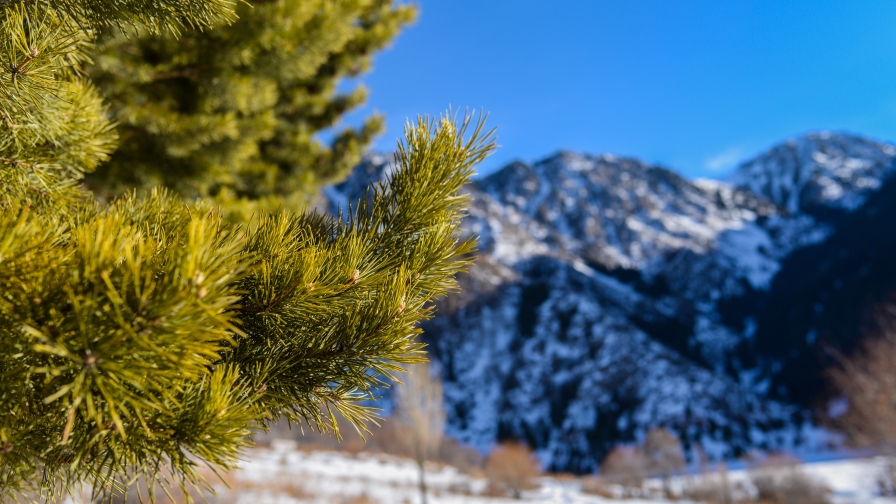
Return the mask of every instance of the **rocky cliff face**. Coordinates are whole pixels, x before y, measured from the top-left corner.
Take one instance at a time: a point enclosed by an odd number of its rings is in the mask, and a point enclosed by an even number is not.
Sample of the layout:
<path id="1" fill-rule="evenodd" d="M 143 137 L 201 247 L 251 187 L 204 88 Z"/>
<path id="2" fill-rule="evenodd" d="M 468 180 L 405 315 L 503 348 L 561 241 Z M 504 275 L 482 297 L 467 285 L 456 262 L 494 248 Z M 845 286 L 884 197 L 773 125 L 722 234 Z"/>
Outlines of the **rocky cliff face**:
<path id="1" fill-rule="evenodd" d="M 498 439 L 520 438 L 537 449 L 543 463 L 556 470 L 590 471 L 613 444 L 637 439 L 649 428 L 662 425 L 676 430 L 690 449 L 697 446 L 715 456 L 732 456 L 752 448 L 812 447 L 823 440 L 812 424 L 812 412 L 825 391 L 821 371 L 832 349 L 850 350 L 858 340 L 867 306 L 896 287 L 896 270 L 887 260 L 896 250 L 891 230 L 896 211 L 896 184 L 890 183 L 896 152 L 893 146 L 843 134 L 819 133 L 788 141 L 743 164 L 727 181 L 687 180 L 669 170 L 633 159 L 562 152 L 532 165 L 516 162 L 470 185 L 473 204 L 465 228 L 481 237 L 478 263 L 462 280 L 465 291 L 441 304 L 439 315 L 424 328 L 434 356 L 442 365 L 451 434 L 485 450 Z M 370 156 L 350 181 L 329 191 L 332 202 L 358 196 L 359 188 L 390 170 L 387 157 Z"/>

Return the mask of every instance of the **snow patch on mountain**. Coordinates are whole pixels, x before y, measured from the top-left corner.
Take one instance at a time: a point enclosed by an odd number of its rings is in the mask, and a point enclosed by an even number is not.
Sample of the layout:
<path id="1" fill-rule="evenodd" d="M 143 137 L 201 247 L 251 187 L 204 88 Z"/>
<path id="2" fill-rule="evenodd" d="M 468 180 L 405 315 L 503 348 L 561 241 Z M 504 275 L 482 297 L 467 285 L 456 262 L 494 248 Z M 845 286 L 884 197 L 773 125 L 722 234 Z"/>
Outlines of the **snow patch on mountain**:
<path id="1" fill-rule="evenodd" d="M 568 152 L 562 152 L 533 165 L 517 162 L 477 182 L 477 188 L 505 206 L 548 228 L 543 241 L 551 246 L 612 268 L 641 268 L 653 258 L 672 250 L 687 249 L 701 254 L 714 248 L 718 235 L 727 230 L 740 228 L 744 222 L 774 211 L 772 206 L 737 188 L 720 184 L 714 188 L 693 184 L 668 170 L 647 165 L 634 159 L 611 156 L 590 156 Z"/>

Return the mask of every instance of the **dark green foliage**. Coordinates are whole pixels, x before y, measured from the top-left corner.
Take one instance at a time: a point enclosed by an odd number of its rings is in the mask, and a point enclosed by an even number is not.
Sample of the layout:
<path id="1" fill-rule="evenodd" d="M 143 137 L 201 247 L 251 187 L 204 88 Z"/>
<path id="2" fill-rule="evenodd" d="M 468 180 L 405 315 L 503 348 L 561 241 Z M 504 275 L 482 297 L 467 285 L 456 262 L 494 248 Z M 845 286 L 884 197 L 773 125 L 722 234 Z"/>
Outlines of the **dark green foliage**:
<path id="1" fill-rule="evenodd" d="M 281 416 L 320 430 L 335 429 L 337 412 L 360 429 L 376 412 L 357 401 L 389 381 L 399 365 L 424 361 L 417 324 L 431 315 L 433 300 L 457 288 L 453 276 L 467 265 L 473 242 L 460 240 L 458 227 L 467 201 L 459 192 L 475 165 L 494 148 L 490 134 L 466 121 L 422 119 L 407 127 L 406 140 L 396 157 L 398 169 L 342 218 L 313 214 L 261 213 L 243 226 L 234 226 L 212 202 L 185 200 L 163 189 L 139 196 L 133 191 L 105 206 L 93 201 L 80 181 L 108 157 L 117 139 L 98 94 L 79 73 L 95 30 L 143 21 L 151 25 L 137 29 L 161 32 L 212 26 L 235 16 L 230 4 L 212 0 L 96 2 L 69 0 L 61 2 L 13 2 L 0 6 L 0 26 L 6 39 L 5 70 L 0 71 L 0 460 L 0 499 L 48 499 L 67 494 L 86 481 L 98 496 L 121 491 L 132 477 L 145 477 L 151 489 L 202 484 L 196 466 L 233 467 L 251 429 L 262 429 Z"/>
<path id="2" fill-rule="evenodd" d="M 331 146 L 324 146 L 313 135 L 336 124 L 341 116 L 364 101 L 367 91 L 360 87 L 349 93 L 337 92 L 337 84 L 347 76 L 356 75 L 369 67 L 372 54 L 386 45 L 415 14 L 410 6 L 394 7 L 391 0 L 280 0 L 273 2 L 252 2 L 235 5 L 239 18 L 233 25 L 186 32 L 177 37 L 141 30 L 124 32 L 112 31 L 101 37 L 89 74 L 110 100 L 112 114 L 125 141 L 116 153 L 88 179 L 91 186 L 112 195 L 132 187 L 164 185 L 188 196 L 214 197 L 227 210 L 246 217 L 257 209 L 298 208 L 310 203 L 321 185 L 340 180 L 359 162 L 362 151 L 382 128 L 380 116 L 369 117 L 359 129 L 347 128 L 337 134 Z"/>

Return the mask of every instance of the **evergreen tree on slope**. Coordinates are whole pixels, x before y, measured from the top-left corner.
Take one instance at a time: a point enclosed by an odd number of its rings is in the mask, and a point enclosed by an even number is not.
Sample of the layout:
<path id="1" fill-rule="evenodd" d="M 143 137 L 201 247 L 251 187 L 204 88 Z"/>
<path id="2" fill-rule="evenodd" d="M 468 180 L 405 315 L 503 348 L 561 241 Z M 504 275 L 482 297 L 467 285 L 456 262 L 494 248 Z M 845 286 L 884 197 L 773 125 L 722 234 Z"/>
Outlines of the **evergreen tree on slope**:
<path id="1" fill-rule="evenodd" d="M 369 68 L 371 55 L 388 43 L 415 14 L 410 6 L 394 6 L 391 0 L 276 0 L 236 4 L 238 19 L 231 25 L 208 30 L 190 30 L 176 36 L 146 30 L 108 30 L 102 34 L 89 74 L 109 100 L 113 117 L 125 142 L 87 181 L 104 194 L 116 194 L 135 186 L 165 185 L 185 195 L 212 197 L 237 216 L 248 216 L 257 209 L 298 208 L 309 204 L 321 185 L 340 180 L 359 162 L 362 151 L 382 128 L 381 116 L 370 116 L 359 129 L 343 129 L 327 147 L 314 138 L 315 133 L 334 125 L 343 114 L 365 101 L 366 91 L 362 86 L 349 93 L 337 93 L 337 83 Z"/>
<path id="2" fill-rule="evenodd" d="M 143 476 L 168 488 L 199 483 L 198 464 L 232 467 L 251 430 L 281 417 L 319 429 L 333 428 L 337 412 L 360 426 L 373 412 L 357 403 L 390 379 L 398 365 L 422 361 L 422 349 L 415 339 L 419 321 L 431 315 L 431 300 L 455 289 L 454 274 L 465 267 L 473 242 L 457 238 L 467 199 L 458 192 L 475 166 L 494 146 L 480 123 L 420 120 L 409 126 L 396 158 L 399 169 L 342 219 L 313 214 L 263 214 L 246 227 L 230 227 L 209 203 L 187 203 L 160 190 L 139 198 L 132 194 L 102 208 L 81 187 L 82 178 L 109 157 L 117 140 L 99 94 L 81 74 L 94 33 L 136 24 L 152 34 L 208 29 L 236 19 L 231 4 L 224 0 L 64 0 L 52 2 L 20 0 L 0 5 L 4 66 L 0 74 L 0 416 L 0 500 L 30 496 L 45 499 L 64 494 L 85 481 L 98 493 L 121 491 L 129 477 Z"/>

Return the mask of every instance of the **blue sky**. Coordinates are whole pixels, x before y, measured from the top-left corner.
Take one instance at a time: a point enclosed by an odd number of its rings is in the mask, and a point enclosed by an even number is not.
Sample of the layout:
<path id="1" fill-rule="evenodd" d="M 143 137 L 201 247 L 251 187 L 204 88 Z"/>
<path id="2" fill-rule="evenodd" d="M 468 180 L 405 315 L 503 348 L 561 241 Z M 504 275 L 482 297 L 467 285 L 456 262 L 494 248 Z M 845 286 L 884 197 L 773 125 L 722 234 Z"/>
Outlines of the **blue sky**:
<path id="1" fill-rule="evenodd" d="M 372 91 L 366 108 L 345 118 L 350 125 L 372 109 L 387 114 L 388 131 L 374 147 L 391 151 L 407 117 L 443 112 L 448 106 L 481 108 L 490 113 L 490 124 L 498 127 L 500 150 L 479 169 L 485 174 L 516 158 L 531 162 L 563 149 L 631 156 L 673 168 L 690 177 L 721 177 L 735 164 L 788 137 L 819 129 L 850 131 L 883 140 L 896 140 L 896 2 L 800 1 L 649 1 L 419 0 L 420 20 L 401 34 L 392 47 L 376 56 L 373 71 L 359 79 Z"/>

